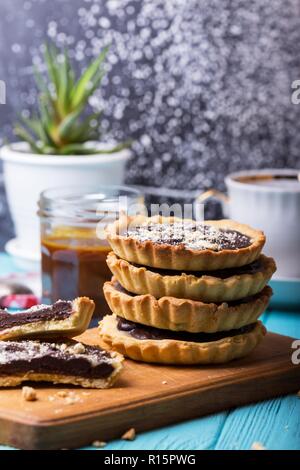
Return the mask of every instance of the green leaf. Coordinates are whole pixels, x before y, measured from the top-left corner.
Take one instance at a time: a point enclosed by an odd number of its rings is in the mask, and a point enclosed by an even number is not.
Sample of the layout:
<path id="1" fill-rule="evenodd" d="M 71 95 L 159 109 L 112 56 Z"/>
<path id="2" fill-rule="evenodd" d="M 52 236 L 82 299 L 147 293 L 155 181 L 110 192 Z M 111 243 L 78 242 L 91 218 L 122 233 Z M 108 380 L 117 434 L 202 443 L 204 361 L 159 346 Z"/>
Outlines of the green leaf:
<path id="1" fill-rule="evenodd" d="M 45 132 L 41 122 L 38 118 L 25 118 L 21 116 L 20 119 L 27 128 L 31 130 L 35 137 L 41 141 L 46 141 L 47 143 L 48 139 L 47 135 Z"/>
<path id="2" fill-rule="evenodd" d="M 59 80 L 58 95 L 58 109 L 61 117 L 64 118 L 68 113 L 69 96 L 68 93 L 70 84 L 69 83 L 69 78 L 68 59 L 66 50 L 64 50 L 64 54 L 62 55 L 63 61 L 57 65 L 57 71 Z"/>
<path id="3" fill-rule="evenodd" d="M 99 129 L 99 120 L 102 112 L 98 112 L 92 114 L 86 118 L 83 122 L 79 123 L 74 129 L 70 129 L 69 140 L 73 142 L 82 143 L 86 142 L 90 140 L 94 140 L 98 139 L 100 135 Z M 94 120 L 98 121 L 96 127 L 92 127 L 90 123 Z"/>
<path id="4" fill-rule="evenodd" d="M 75 124 L 77 120 L 81 113 L 82 109 L 81 108 L 77 110 L 68 115 L 67 116 L 60 124 L 58 128 L 58 133 L 61 137 L 63 139 L 67 138 L 72 128 Z"/>
<path id="5" fill-rule="evenodd" d="M 99 55 L 87 68 L 75 86 L 71 95 L 71 101 L 73 109 L 80 105 L 86 101 L 86 95 L 90 96 L 91 92 L 87 91 L 90 89 L 88 88 L 93 89 L 95 85 L 94 78 L 99 74 L 99 68 L 104 61 L 108 51 L 108 47 L 105 47 Z M 100 82 L 100 80 L 97 81 Z"/>
<path id="6" fill-rule="evenodd" d="M 56 91 L 57 96 L 58 95 L 59 85 L 59 79 L 57 71 L 56 62 L 55 62 L 58 52 L 54 44 L 46 44 L 45 47 L 45 51 L 44 56 L 47 67 L 48 74 L 50 79 L 54 86 Z"/>
<path id="7" fill-rule="evenodd" d="M 14 129 L 14 131 L 15 135 L 19 137 L 30 145 L 30 148 L 35 152 L 39 154 L 41 154 L 42 153 L 40 148 L 35 141 L 28 131 L 22 126 L 18 124 L 17 124 Z"/>

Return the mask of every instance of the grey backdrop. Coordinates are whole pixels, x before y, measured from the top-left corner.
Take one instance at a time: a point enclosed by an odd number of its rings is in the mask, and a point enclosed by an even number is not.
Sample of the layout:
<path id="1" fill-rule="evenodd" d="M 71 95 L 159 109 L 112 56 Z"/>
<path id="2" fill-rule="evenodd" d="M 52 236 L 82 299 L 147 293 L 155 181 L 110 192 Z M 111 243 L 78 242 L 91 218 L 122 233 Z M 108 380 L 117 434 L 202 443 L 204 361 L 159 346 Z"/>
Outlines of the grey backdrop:
<path id="1" fill-rule="evenodd" d="M 213 187 L 223 188 L 223 176 L 230 171 L 246 168 L 277 167 L 300 167 L 299 151 L 300 147 L 300 106 L 291 105 L 291 81 L 300 78 L 300 0 L 292 0 L 52 0 L 0 0 L 0 78 L 7 83 L 7 105 L 0 105 L 0 137 L 12 138 L 11 127 L 17 113 L 35 106 L 35 90 L 32 77 L 32 61 L 42 67 L 41 44 L 49 38 L 59 43 L 68 45 L 79 69 L 106 44 L 111 44 L 108 60 L 108 74 L 92 103 L 95 108 L 103 108 L 103 132 L 106 138 L 124 139 L 130 137 L 134 139 L 134 157 L 127 169 L 127 182 L 189 189 Z M 12 234 L 5 207 L 0 205 L 0 243 Z"/>

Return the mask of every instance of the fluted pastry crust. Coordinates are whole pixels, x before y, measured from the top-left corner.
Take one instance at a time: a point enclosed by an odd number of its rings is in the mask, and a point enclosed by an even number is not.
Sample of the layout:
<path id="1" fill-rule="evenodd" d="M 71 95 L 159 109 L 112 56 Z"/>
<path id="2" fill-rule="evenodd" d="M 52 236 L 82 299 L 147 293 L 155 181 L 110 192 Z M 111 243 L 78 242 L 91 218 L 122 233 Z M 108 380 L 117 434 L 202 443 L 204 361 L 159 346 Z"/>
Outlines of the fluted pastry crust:
<path id="1" fill-rule="evenodd" d="M 133 337 L 128 333 L 117 329 L 117 320 L 114 314 L 105 317 L 100 323 L 99 328 L 101 339 L 112 349 L 121 353 L 134 360 L 152 363 L 158 363 L 184 365 L 193 364 L 206 364 L 225 363 L 230 361 L 247 355 L 256 347 L 266 334 L 266 330 L 260 321 L 256 323 L 254 329 L 246 333 L 231 337 L 227 337 L 217 341 L 202 343 L 191 342 L 166 339 L 162 340 L 140 340 Z"/>
<path id="2" fill-rule="evenodd" d="M 167 296 L 196 300 L 200 300 L 204 302 L 219 302 L 235 300 L 254 295 L 262 290 L 266 286 L 276 269 L 276 265 L 273 259 L 262 255 L 258 258 L 261 264 L 261 269 L 256 272 L 249 274 L 236 274 L 226 278 L 217 277 L 217 273 L 211 276 L 207 273 L 199 277 L 195 274 L 178 273 L 170 275 L 147 269 L 147 267 L 138 265 L 134 265 L 120 258 L 111 251 L 107 258 L 107 263 L 113 274 L 121 285 L 128 291 L 137 294 L 151 294 L 157 299 Z"/>
<path id="3" fill-rule="evenodd" d="M 229 305 L 225 302 L 220 304 L 208 303 L 186 299 L 180 299 L 173 297 L 164 297 L 157 299 L 149 294 L 133 296 L 116 288 L 116 281 L 113 277 L 113 280 L 104 284 L 104 294 L 110 308 L 114 314 L 133 322 L 173 331 L 202 332 L 212 333 L 219 331 L 227 331 L 233 329 L 237 329 L 248 324 L 255 322 L 267 307 L 270 298 L 272 294 L 272 289 L 266 286 L 261 293 L 255 295 L 246 302 L 238 302 L 233 305 Z"/>
<path id="4" fill-rule="evenodd" d="M 166 224 L 171 224 L 177 222 L 182 222 L 182 220 L 174 217 L 168 217 L 156 216 L 148 218 L 143 216 L 139 216 L 129 217 L 123 217 L 107 227 L 106 231 L 108 240 L 114 252 L 121 258 L 131 262 L 146 266 L 166 269 L 195 271 L 225 269 L 225 268 L 242 266 L 250 263 L 257 259 L 260 254 L 265 242 L 265 237 L 262 231 L 253 229 L 246 225 L 230 220 L 204 221 L 205 225 L 209 225 L 218 229 L 231 230 L 237 231 L 247 236 L 251 239 L 250 245 L 242 248 L 234 249 L 223 249 L 219 251 L 214 251 L 210 249 L 195 249 L 187 248 L 184 244 L 173 245 L 165 243 L 156 243 L 150 240 L 141 241 L 134 237 L 130 237 L 122 234 L 130 226 L 140 225 L 153 223 Z M 185 218 L 184 222 L 194 222 Z"/>

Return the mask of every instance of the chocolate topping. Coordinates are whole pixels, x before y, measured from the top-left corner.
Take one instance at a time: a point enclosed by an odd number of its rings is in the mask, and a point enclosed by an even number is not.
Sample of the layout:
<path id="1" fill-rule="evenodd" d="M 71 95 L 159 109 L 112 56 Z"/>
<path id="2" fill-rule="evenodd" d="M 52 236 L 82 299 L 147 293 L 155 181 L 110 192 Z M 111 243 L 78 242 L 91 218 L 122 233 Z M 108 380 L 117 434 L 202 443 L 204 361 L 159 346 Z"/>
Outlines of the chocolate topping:
<path id="1" fill-rule="evenodd" d="M 48 342 L 30 341 L 22 340 L 24 341 L 0 341 L 0 375 L 16 374 L 29 372 L 51 374 L 68 375 L 86 378 L 104 378 L 110 375 L 114 369 L 111 363 L 111 357 L 108 352 L 96 347 L 83 345 L 74 341 L 53 343 Z"/>
<path id="2" fill-rule="evenodd" d="M 141 242 L 147 241 L 151 241 L 156 244 L 178 245 L 182 245 L 189 249 L 218 251 L 226 249 L 235 250 L 242 248 L 247 247 L 251 244 L 251 239 L 246 235 L 234 230 L 226 229 L 219 229 L 203 223 L 191 222 L 177 222 L 173 224 L 166 224 L 152 223 L 144 225 L 138 225 L 128 230 L 124 235 L 128 237 L 134 238 Z"/>
<path id="3" fill-rule="evenodd" d="M 211 271 L 182 271 L 184 272 L 173 270 L 167 270 L 149 267 L 147 267 L 147 270 L 166 276 L 174 276 L 183 274 L 192 275 L 197 277 L 208 276 L 224 279 L 228 278 L 235 275 L 250 274 L 254 274 L 258 272 L 263 270 L 263 264 L 260 258 L 249 264 L 244 266 L 232 268 L 228 268 L 219 270 Z M 135 266 L 140 267 L 140 265 L 135 264 Z"/>
<path id="4" fill-rule="evenodd" d="M 69 317 L 72 313 L 72 302 L 59 300 L 51 306 L 45 305 L 41 305 L 35 306 L 25 311 L 21 311 L 17 313 L 13 314 L 8 313 L 4 310 L 0 310 L 0 330 L 3 330 L 17 326 L 20 326 L 25 324 L 38 322 L 42 321 L 57 320 L 63 320 Z"/>
<path id="5" fill-rule="evenodd" d="M 118 320 L 117 325 L 118 330 L 126 332 L 138 340 L 160 340 L 169 339 L 181 341 L 197 342 L 197 343 L 217 341 L 221 339 L 247 333 L 253 330 L 256 324 L 256 322 L 241 328 L 222 332 L 210 333 L 198 333 L 178 332 L 155 328 L 154 327 L 138 324 L 124 319 L 120 317 L 117 317 Z"/>

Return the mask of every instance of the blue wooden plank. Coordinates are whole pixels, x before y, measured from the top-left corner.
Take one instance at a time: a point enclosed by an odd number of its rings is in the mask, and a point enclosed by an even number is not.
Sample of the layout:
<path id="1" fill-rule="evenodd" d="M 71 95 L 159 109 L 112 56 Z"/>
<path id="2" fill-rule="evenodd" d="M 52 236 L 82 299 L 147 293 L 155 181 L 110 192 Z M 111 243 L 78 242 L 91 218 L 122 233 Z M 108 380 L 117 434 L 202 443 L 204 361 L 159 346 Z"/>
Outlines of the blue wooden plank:
<path id="1" fill-rule="evenodd" d="M 264 317 L 264 322 L 268 330 L 277 333 L 297 338 L 300 338 L 300 311 L 295 312 L 289 311 L 267 311 L 265 319 Z"/>
<path id="2" fill-rule="evenodd" d="M 282 398 L 261 402 L 261 403 L 240 408 L 233 411 L 229 414 L 223 428 L 215 447 L 216 450 L 244 450 L 251 449 L 253 442 L 259 442 L 268 449 L 273 450 L 300 450 L 300 399 L 295 396 L 289 396 Z"/>
<path id="3" fill-rule="evenodd" d="M 253 442 L 259 441 L 269 449 L 300 449 L 300 399 L 292 396 L 267 401 L 237 409 L 230 412 L 226 412 L 181 423 L 138 435 L 134 442 L 116 440 L 111 442 L 104 448 L 109 450 L 126 449 L 147 449 L 151 450 L 186 449 L 194 450 L 199 449 L 250 449 Z M 300 312 L 267 311 L 262 318 L 269 330 L 294 337 L 300 337 Z M 4 254 L 0 254 L 0 276 L 20 271 L 11 258 Z M 9 448 L 4 446 L 0 447 L 4 450 Z"/>
<path id="4" fill-rule="evenodd" d="M 107 450 L 131 450 L 135 449 L 154 450 L 204 450 L 213 448 L 223 427 L 227 416 L 227 412 L 224 412 L 193 420 L 188 421 L 178 424 L 139 434 L 134 441 L 115 440 L 110 442 L 104 449 Z M 96 449 L 93 447 L 85 447 L 86 450 Z"/>

